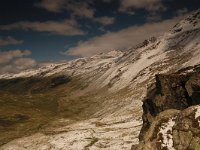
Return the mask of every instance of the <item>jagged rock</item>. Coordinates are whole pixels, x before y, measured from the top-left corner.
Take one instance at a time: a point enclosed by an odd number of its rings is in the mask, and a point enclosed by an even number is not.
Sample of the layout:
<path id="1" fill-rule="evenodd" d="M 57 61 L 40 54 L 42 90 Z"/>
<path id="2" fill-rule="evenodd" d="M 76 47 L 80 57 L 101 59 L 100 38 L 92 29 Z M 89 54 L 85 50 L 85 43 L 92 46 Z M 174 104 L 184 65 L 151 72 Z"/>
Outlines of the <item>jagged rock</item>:
<path id="1" fill-rule="evenodd" d="M 132 146 L 132 150 L 184 150 L 188 149 L 193 150 L 199 150 L 200 146 L 200 105 L 196 105 L 198 106 L 192 106 L 182 111 L 173 109 L 166 110 L 160 113 L 159 114 L 159 115 L 155 117 L 149 129 L 147 130 L 145 135 L 139 145 Z"/>
<path id="2" fill-rule="evenodd" d="M 177 150 L 189 149 L 194 150 L 200 150 L 200 143 L 199 145 L 200 138 L 200 102 L 200 65 L 196 65 L 196 66 L 183 69 L 174 74 L 156 75 L 156 83 L 149 88 L 147 95 L 143 102 L 143 126 L 141 130 L 139 138 L 141 143 L 132 147 L 132 150 L 158 150 L 162 149 Z"/>
<path id="3" fill-rule="evenodd" d="M 198 67 L 198 65 L 193 68 L 192 72 L 186 73 L 190 70 L 181 70 L 177 72 L 179 73 L 169 74 L 162 74 L 156 75 L 156 83 L 149 90 L 145 99 L 143 103 L 143 126 L 138 139 L 143 140 L 144 134 L 146 130 L 148 130 L 152 122 L 157 115 L 161 112 L 170 109 L 175 109 L 182 110 L 187 108 L 193 105 L 197 105 L 200 104 L 200 69 L 199 71 L 200 65 Z"/>

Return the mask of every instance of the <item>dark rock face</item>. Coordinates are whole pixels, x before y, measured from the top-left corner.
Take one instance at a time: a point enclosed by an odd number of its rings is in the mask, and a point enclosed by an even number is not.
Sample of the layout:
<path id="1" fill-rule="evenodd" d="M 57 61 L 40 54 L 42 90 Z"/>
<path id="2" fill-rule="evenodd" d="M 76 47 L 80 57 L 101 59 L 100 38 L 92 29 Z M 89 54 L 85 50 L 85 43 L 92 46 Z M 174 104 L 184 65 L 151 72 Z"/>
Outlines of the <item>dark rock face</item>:
<path id="1" fill-rule="evenodd" d="M 172 74 L 160 75 L 156 75 L 156 83 L 150 88 L 149 89 L 146 97 L 143 103 L 143 126 L 141 130 L 140 135 L 139 137 L 140 141 L 144 140 L 144 136 L 146 135 L 146 132 L 150 127 L 156 116 L 160 113 L 166 110 L 171 109 L 183 110 L 191 106 L 200 104 L 200 65 L 196 65 L 198 66 L 190 67 L 181 70 L 176 73 Z"/>
<path id="2" fill-rule="evenodd" d="M 140 144 L 132 147 L 132 150 L 199 150 L 200 148 L 200 105 L 196 105 L 198 106 L 192 106 L 188 108 L 181 111 L 179 110 L 172 109 L 163 111 L 157 116 L 155 118 L 149 129 L 149 130 L 146 131 L 146 135 L 143 140 Z"/>
<path id="3" fill-rule="evenodd" d="M 200 65 L 196 65 L 196 66 L 183 69 L 174 74 L 156 75 L 156 83 L 149 88 L 147 95 L 143 102 L 143 126 L 140 133 L 139 137 L 140 141 L 139 145 L 132 146 L 132 150 L 187 150 L 185 149 L 194 150 L 200 150 Z"/>

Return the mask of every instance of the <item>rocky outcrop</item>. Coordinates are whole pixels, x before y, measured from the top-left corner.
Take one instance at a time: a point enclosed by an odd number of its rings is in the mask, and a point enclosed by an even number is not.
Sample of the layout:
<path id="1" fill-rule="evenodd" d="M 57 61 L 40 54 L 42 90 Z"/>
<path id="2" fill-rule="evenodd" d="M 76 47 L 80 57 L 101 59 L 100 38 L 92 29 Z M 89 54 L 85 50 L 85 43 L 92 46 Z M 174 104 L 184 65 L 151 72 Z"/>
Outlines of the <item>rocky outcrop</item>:
<path id="1" fill-rule="evenodd" d="M 162 112 L 157 116 L 154 119 L 149 129 L 147 130 L 145 135 L 139 145 L 135 146 L 132 147 L 132 150 L 199 150 L 200 148 L 200 105 L 196 106 L 192 106 L 182 111 L 174 109 L 166 110 Z"/>
<path id="2" fill-rule="evenodd" d="M 196 141 L 198 143 L 200 137 L 200 126 L 198 123 L 198 116 L 195 117 L 195 110 L 197 113 L 200 107 L 196 106 L 200 104 L 200 65 L 196 65 L 196 66 L 183 69 L 173 74 L 162 74 L 156 75 L 156 80 L 155 84 L 150 87 L 148 91 L 147 95 L 143 102 L 143 126 L 140 133 L 139 138 L 141 142 L 140 146 L 135 149 L 145 149 L 146 145 L 148 149 L 171 149 L 164 144 L 171 136 L 171 144 L 177 149 L 197 149 L 194 145 L 190 146 Z M 165 131 L 166 139 L 161 136 L 161 131 Z M 182 143 L 185 139 L 189 140 L 185 143 Z M 164 129 L 170 126 L 170 129 Z M 198 147 L 199 145 L 195 145 Z"/>

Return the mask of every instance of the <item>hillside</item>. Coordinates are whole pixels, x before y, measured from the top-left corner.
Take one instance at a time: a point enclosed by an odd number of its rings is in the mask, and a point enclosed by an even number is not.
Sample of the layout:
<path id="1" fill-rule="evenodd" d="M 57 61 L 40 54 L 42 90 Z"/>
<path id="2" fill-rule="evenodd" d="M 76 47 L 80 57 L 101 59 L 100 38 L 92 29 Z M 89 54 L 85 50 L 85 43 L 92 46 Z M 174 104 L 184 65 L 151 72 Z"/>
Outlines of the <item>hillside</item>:
<path id="1" fill-rule="evenodd" d="M 82 58 L 65 63 L 48 65 L 38 69 L 25 71 L 18 74 L 4 74 L 0 75 L 0 133 L 0 145 L 2 150 L 11 149 L 60 149 L 67 147 L 70 149 L 130 149 L 132 145 L 138 143 L 138 137 L 142 123 L 142 101 L 146 94 L 147 87 L 153 83 L 156 74 L 167 73 L 172 73 L 186 67 L 195 65 L 200 63 L 200 10 L 194 12 L 174 26 L 171 30 L 160 37 L 151 38 L 136 46 L 126 51 L 112 51 L 108 53 L 104 53 L 90 57 Z"/>

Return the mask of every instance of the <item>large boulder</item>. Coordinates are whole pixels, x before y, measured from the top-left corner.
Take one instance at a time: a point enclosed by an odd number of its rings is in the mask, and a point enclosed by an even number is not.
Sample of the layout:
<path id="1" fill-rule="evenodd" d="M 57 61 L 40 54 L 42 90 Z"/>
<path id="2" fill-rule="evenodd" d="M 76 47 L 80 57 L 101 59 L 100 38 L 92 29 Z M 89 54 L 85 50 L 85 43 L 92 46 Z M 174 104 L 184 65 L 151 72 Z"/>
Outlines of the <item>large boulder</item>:
<path id="1" fill-rule="evenodd" d="M 183 69 L 175 73 L 171 74 L 162 74 L 156 75 L 156 83 L 149 87 L 146 97 L 143 102 L 143 125 L 139 136 L 140 144 L 139 146 L 133 146 L 133 148 L 131 149 L 174 149 L 191 149 L 197 149 L 199 145 L 198 143 L 200 139 L 200 128 L 198 122 L 199 117 L 195 116 L 196 111 L 198 115 L 198 110 L 200 110 L 200 106 L 198 106 L 200 103 L 200 65 L 196 65 L 196 66 Z M 167 140 L 174 147 L 170 148 L 165 144 Z M 166 129 L 170 127 L 170 130 Z M 166 138 L 162 137 L 166 135 Z M 169 141 L 170 137 L 172 141 Z"/>
<path id="2" fill-rule="evenodd" d="M 147 130 L 145 135 L 143 139 L 144 140 L 140 142 L 140 144 L 132 147 L 132 150 L 200 150 L 200 105 L 196 105 L 198 106 L 192 106 L 184 110 L 180 111 L 181 110 L 172 109 L 166 110 L 162 112 L 157 116 L 155 118 L 149 129 Z"/>

